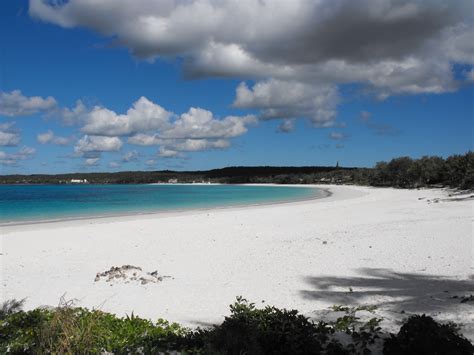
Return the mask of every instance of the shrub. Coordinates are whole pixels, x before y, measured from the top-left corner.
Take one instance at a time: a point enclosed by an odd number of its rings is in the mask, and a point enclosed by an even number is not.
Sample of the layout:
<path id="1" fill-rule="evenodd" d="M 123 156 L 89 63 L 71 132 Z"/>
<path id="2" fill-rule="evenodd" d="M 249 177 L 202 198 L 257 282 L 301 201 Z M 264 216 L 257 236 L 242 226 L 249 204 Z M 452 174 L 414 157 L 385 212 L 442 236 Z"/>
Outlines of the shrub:
<path id="1" fill-rule="evenodd" d="M 401 328 L 398 334 L 390 338 L 385 341 L 383 353 L 387 355 L 411 354 L 415 355 L 470 355 L 474 353 L 474 348 L 468 340 L 458 334 L 457 328 L 452 324 L 440 324 L 435 321 L 431 317 L 423 315 L 419 316 L 417 315 L 409 318 Z"/>
<path id="2" fill-rule="evenodd" d="M 133 315 L 123 318 L 97 310 L 75 308 L 67 302 L 54 309 L 37 309 L 26 312 L 19 309 L 20 305 L 5 308 L 4 316 L 0 320 L 0 354 L 97 354 L 108 352 L 115 354 L 197 353 L 206 354 L 324 354 L 328 355 L 355 354 L 368 354 L 382 350 L 382 339 L 389 337 L 388 333 L 382 333 L 379 324 L 381 319 L 373 318 L 364 323 L 355 314 L 362 310 L 373 312 L 374 308 L 370 306 L 349 307 L 335 306 L 333 310 L 346 312 L 346 316 L 339 318 L 333 323 L 313 322 L 296 311 L 267 307 L 259 309 L 241 297 L 231 307 L 231 315 L 225 318 L 223 323 L 207 329 L 190 330 L 163 320 L 153 322 Z M 455 325 L 439 325 L 431 317 L 416 316 L 409 319 L 402 327 L 397 335 L 392 335 L 383 343 L 384 354 L 448 354 L 453 355 L 472 354 L 473 346 L 464 338 L 458 334 Z M 346 340 L 343 345 L 336 340 L 342 335 Z"/>
<path id="3" fill-rule="evenodd" d="M 210 330 L 200 332 L 206 346 L 206 352 L 213 353 L 239 354 L 319 354 L 322 349 L 322 343 L 326 341 L 331 330 L 325 323 L 315 324 L 294 310 L 282 310 L 268 306 L 263 309 L 257 309 L 253 303 L 249 303 L 244 299 L 238 298 L 237 302 L 231 306 L 231 316 L 225 318 L 224 322 Z"/>
<path id="4" fill-rule="evenodd" d="M 2 320 L 15 313 L 19 312 L 22 308 L 24 303 L 24 299 L 20 300 L 12 299 L 13 300 L 8 300 L 4 302 L 0 308 L 0 320 Z"/>
<path id="5" fill-rule="evenodd" d="M 166 321 L 160 320 L 155 323 L 132 315 L 124 318 L 119 318 L 114 315 L 97 310 L 90 311 L 82 308 L 75 308 L 68 304 L 64 304 L 52 310 L 36 309 L 28 312 L 20 311 L 15 312 L 0 320 L 0 353 L 25 354 L 48 354 L 52 353 L 61 354 L 97 354 L 107 350 L 115 354 L 154 353 L 162 351 L 177 350 L 186 348 L 188 331 L 176 324 L 170 324 Z"/>

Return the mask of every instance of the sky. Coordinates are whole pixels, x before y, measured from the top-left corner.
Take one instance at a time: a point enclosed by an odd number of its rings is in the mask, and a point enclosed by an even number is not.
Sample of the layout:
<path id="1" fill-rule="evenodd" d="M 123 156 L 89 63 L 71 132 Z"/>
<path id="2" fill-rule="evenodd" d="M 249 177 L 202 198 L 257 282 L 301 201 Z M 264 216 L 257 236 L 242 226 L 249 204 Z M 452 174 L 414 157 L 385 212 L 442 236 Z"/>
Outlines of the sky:
<path id="1" fill-rule="evenodd" d="M 406 155 L 416 158 L 426 155 L 448 156 L 473 150 L 474 132 L 474 6 L 472 1 L 338 0 L 273 0 L 7 0 L 0 2 L 0 174 L 19 174 L 142 170 L 196 170 L 235 166 L 271 165 L 275 166 L 332 165 L 369 167 L 380 161 Z"/>

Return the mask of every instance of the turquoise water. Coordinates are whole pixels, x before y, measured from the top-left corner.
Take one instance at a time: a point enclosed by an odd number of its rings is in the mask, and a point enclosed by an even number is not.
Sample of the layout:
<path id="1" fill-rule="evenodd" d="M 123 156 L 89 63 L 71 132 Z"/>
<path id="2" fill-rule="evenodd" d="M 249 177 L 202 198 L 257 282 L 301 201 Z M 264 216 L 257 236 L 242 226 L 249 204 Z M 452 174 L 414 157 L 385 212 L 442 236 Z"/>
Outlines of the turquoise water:
<path id="1" fill-rule="evenodd" d="M 307 187 L 269 186 L 221 185 L 181 185 L 176 185 L 0 185 L 0 223 L 22 222 L 126 214 L 146 213 L 175 210 L 180 210 L 257 204 L 312 198 L 325 197 L 324 190 Z"/>

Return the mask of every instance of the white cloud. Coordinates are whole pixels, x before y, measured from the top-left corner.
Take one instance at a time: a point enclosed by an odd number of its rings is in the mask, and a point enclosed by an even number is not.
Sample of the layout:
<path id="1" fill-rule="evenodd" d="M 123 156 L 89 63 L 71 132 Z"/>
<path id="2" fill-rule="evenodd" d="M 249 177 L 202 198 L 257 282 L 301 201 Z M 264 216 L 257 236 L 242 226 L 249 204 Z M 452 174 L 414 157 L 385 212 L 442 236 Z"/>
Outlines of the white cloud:
<path id="1" fill-rule="evenodd" d="M 100 159 L 101 158 L 87 158 L 86 160 L 85 158 L 84 164 L 87 166 L 97 166 Z"/>
<path id="2" fill-rule="evenodd" d="M 152 102 L 144 97 L 140 97 L 133 105 L 125 114 L 120 115 L 109 109 L 101 107 L 94 107 L 89 113 L 85 115 L 85 124 L 81 129 L 84 133 L 89 134 L 106 136 L 117 136 L 128 135 L 139 132 L 146 132 L 152 130 L 162 129 L 167 127 L 172 114 L 160 106 Z"/>
<path id="3" fill-rule="evenodd" d="M 36 113 L 44 113 L 53 110 L 57 105 L 56 100 L 52 97 L 43 98 L 38 96 L 27 97 L 22 94 L 20 90 L 15 90 L 11 92 L 0 92 L 0 115 L 11 117 L 32 115 Z"/>
<path id="4" fill-rule="evenodd" d="M 159 149 L 158 155 L 161 157 L 184 157 L 183 152 L 194 152 L 210 150 L 217 149 L 226 149 L 231 146 L 229 140 L 225 139 L 185 139 L 183 140 L 168 140 L 162 143 Z"/>
<path id="5" fill-rule="evenodd" d="M 158 136 L 160 135 L 154 134 L 152 135 L 140 133 L 132 136 L 128 138 L 128 143 L 131 144 L 145 146 L 159 145 L 165 142 L 166 141 Z"/>
<path id="6" fill-rule="evenodd" d="M 78 141 L 75 146 L 74 151 L 77 156 L 87 156 L 87 153 L 93 153 L 110 152 L 119 151 L 121 148 L 123 143 L 118 137 L 94 136 L 86 135 Z M 91 158 L 96 158 L 92 157 L 88 156 Z"/>
<path id="7" fill-rule="evenodd" d="M 19 134 L 10 132 L 0 131 L 0 146 L 17 146 L 19 143 L 21 139 Z"/>
<path id="8" fill-rule="evenodd" d="M 277 118 L 286 119 L 306 117 L 311 121 L 314 126 L 325 127 L 333 125 L 336 115 L 336 106 L 339 100 L 337 88 L 331 85 L 312 85 L 295 81 L 285 81 L 272 79 L 258 82 L 250 89 L 244 82 L 239 85 L 236 92 L 236 98 L 232 106 L 243 108 L 257 109 L 261 110 L 260 118 L 265 119 L 272 119 Z"/>
<path id="9" fill-rule="evenodd" d="M 66 137 L 56 136 L 52 130 L 48 130 L 47 132 L 43 133 L 37 135 L 37 141 L 41 144 L 45 144 L 49 143 L 62 146 L 70 144 L 74 139 L 74 137 Z"/>
<path id="10" fill-rule="evenodd" d="M 172 158 L 181 157 L 184 156 L 180 153 L 174 150 L 170 150 L 164 147 L 160 147 L 158 151 L 158 155 L 161 157 L 166 158 Z"/>
<path id="11" fill-rule="evenodd" d="M 51 142 L 54 137 L 54 133 L 50 130 L 47 131 L 47 132 L 40 134 L 37 135 L 37 141 L 41 144 L 45 144 Z"/>
<path id="12" fill-rule="evenodd" d="M 14 153 L 9 154 L 3 151 L 0 151 L 0 163 L 1 165 L 10 166 L 15 166 L 17 165 L 19 161 L 24 160 L 31 159 L 34 155 L 36 153 L 36 149 L 31 147 L 25 146 L 24 145 L 21 149 Z"/>
<path id="13" fill-rule="evenodd" d="M 72 125 L 82 124 L 86 118 L 87 114 L 90 112 L 86 106 L 81 100 L 77 100 L 75 106 L 71 108 L 64 107 L 58 108 L 48 113 L 48 115 L 59 118 L 64 124 L 69 126 Z"/>
<path id="14" fill-rule="evenodd" d="M 438 0 L 362 0 L 355 2 L 351 0 L 317 1 L 299 0 L 286 1 L 230 0 L 214 1 L 208 0 L 168 1 L 139 0 L 132 2 L 124 0 L 104 1 L 99 6 L 92 0 L 72 0 L 53 6 L 41 0 L 30 0 L 30 15 L 63 27 L 87 27 L 113 39 L 130 49 L 135 56 L 152 60 L 158 57 L 184 57 L 184 68 L 188 75 L 237 77 L 261 80 L 271 78 L 287 81 L 296 81 L 312 85 L 337 85 L 347 83 L 359 83 L 370 86 L 380 98 L 395 94 L 439 93 L 455 90 L 457 86 L 451 70 L 453 63 L 474 64 L 474 41 L 472 0 L 449 2 Z"/>
<path id="15" fill-rule="evenodd" d="M 14 124 L 13 122 L 8 122 L 10 123 L 6 123 L 0 124 L 0 146 L 16 146 L 20 143 L 21 139 L 20 134 L 13 128 Z"/>
<path id="16" fill-rule="evenodd" d="M 169 147 L 175 150 L 183 152 L 190 152 L 201 151 L 211 149 L 224 149 L 230 147 L 230 141 L 223 139 L 212 140 L 204 139 L 184 139 L 186 140 L 170 143 L 172 144 L 166 144 L 165 147 Z"/>
<path id="17" fill-rule="evenodd" d="M 134 108 L 129 110 L 126 115 L 118 115 L 114 112 L 103 108 L 100 110 L 108 112 L 108 117 L 122 117 L 118 120 L 114 119 L 110 120 L 100 119 L 93 124 L 97 127 L 101 125 L 101 129 L 93 131 L 106 134 L 106 132 L 125 135 L 135 133 L 128 138 L 128 144 L 147 146 L 160 145 L 159 155 L 163 157 L 174 157 L 183 156 L 181 152 L 192 152 L 213 149 L 224 149 L 230 146 L 230 139 L 243 135 L 248 131 L 248 126 L 256 124 L 257 119 L 254 115 L 238 116 L 227 116 L 221 119 L 214 116 L 210 111 L 200 108 L 191 108 L 180 116 L 166 111 L 146 98 L 139 99 L 151 108 L 160 108 L 155 112 L 167 112 L 158 119 L 152 122 L 152 118 L 158 115 L 154 114 L 148 115 L 148 123 L 143 124 L 143 117 L 136 113 L 137 103 L 134 104 Z M 92 125 L 93 120 L 89 117 L 89 124 Z M 147 110 L 152 113 L 153 109 Z M 122 122 L 127 122 L 126 126 Z"/>
<path id="18" fill-rule="evenodd" d="M 183 114 L 166 129 L 162 131 L 162 138 L 187 139 L 187 138 L 200 139 L 223 138 L 230 138 L 240 136 L 248 131 L 247 125 L 256 123 L 256 119 L 254 115 L 249 115 L 241 117 L 237 116 L 227 116 L 222 119 L 218 119 L 213 116 L 212 112 L 199 108 L 191 107 L 188 112 Z"/>

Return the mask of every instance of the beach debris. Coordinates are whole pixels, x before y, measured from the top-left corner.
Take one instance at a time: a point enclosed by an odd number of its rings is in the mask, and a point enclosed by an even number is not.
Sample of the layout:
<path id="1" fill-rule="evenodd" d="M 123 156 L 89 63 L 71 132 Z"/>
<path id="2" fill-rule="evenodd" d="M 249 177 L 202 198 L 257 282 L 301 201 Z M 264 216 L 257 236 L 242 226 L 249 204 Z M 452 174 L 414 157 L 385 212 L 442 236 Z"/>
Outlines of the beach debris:
<path id="1" fill-rule="evenodd" d="M 470 200 L 474 199 L 474 194 L 471 192 L 462 191 L 455 194 L 450 194 L 449 193 L 448 198 L 436 198 L 428 199 L 426 200 L 428 204 L 434 203 L 445 202 L 450 202 L 463 201 Z"/>
<path id="2" fill-rule="evenodd" d="M 474 302 L 474 295 L 470 294 L 472 295 L 462 297 L 461 302 L 462 303 Z"/>
<path id="3" fill-rule="evenodd" d="M 163 276 L 158 274 L 158 271 L 148 272 L 144 271 L 141 267 L 130 265 L 123 265 L 119 267 L 117 266 L 112 266 L 108 271 L 102 272 L 97 273 L 94 281 L 97 282 L 105 279 L 105 282 L 114 283 L 118 282 L 123 283 L 127 283 L 134 282 L 143 285 L 150 283 L 157 283 L 162 281 L 166 278 L 170 278 L 170 276 Z"/>

